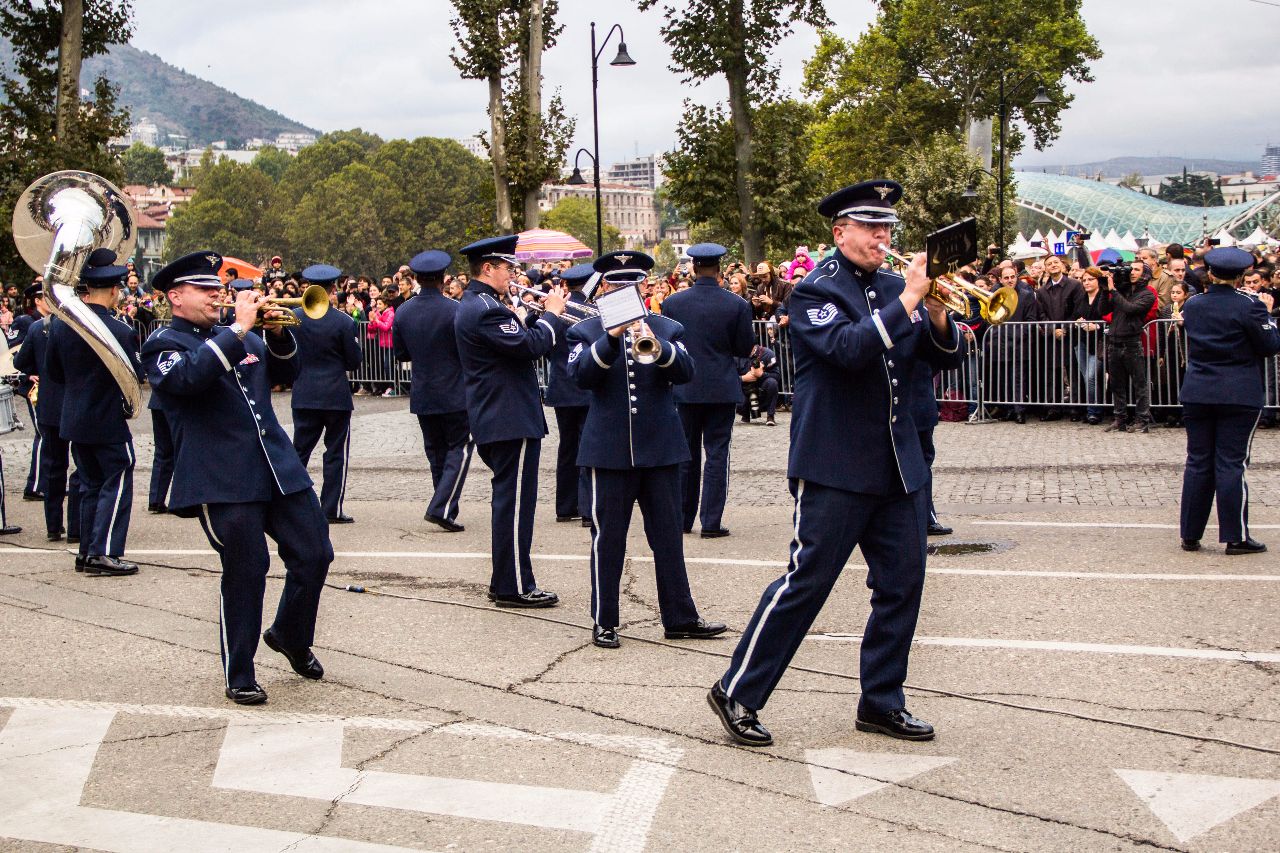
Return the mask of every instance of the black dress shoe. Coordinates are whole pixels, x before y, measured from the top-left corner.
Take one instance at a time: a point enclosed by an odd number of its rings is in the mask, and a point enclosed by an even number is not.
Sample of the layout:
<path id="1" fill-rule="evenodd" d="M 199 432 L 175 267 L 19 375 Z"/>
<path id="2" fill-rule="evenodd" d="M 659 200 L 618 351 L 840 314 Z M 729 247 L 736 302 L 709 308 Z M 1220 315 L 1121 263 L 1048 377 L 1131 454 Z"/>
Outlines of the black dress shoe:
<path id="1" fill-rule="evenodd" d="M 1026 418 L 1024 413 L 1020 412 L 1014 414 L 1014 420 L 1016 424 L 1022 425 L 1026 423 Z"/>
<path id="2" fill-rule="evenodd" d="M 85 558 L 84 565 L 84 572 L 89 575 L 112 576 L 122 576 L 136 574 L 139 570 L 138 565 L 109 555 L 92 555 Z"/>
<path id="3" fill-rule="evenodd" d="M 66 543 L 69 545 L 74 544 L 78 544 L 80 541 L 80 536 L 78 535 L 68 533 L 66 536 Z"/>
<path id="4" fill-rule="evenodd" d="M 555 519 L 557 523 L 565 523 L 577 520 L 583 517 L 577 515 L 557 515 Z"/>
<path id="5" fill-rule="evenodd" d="M 241 705 L 255 705 L 265 703 L 267 699 L 267 694 L 260 685 L 256 683 L 247 687 L 227 687 L 224 694 L 234 702 Z"/>
<path id="6" fill-rule="evenodd" d="M 23 496 L 23 501 L 40 502 L 44 500 L 44 496 L 42 493 L 30 491 L 24 491 Z"/>
<path id="7" fill-rule="evenodd" d="M 728 628 L 724 623 L 716 622 L 710 622 L 700 617 L 695 622 L 664 629 L 664 636 L 668 639 L 705 639 L 717 636 L 725 632 Z"/>
<path id="8" fill-rule="evenodd" d="M 705 529 L 700 530 L 700 538 L 718 538 L 730 535 L 730 529 L 723 527 L 719 528 Z"/>
<path id="9" fill-rule="evenodd" d="M 327 520 L 330 525 L 339 524 L 349 524 L 354 523 L 354 518 L 346 515 L 339 515 L 332 517 L 327 517 Z"/>
<path id="10" fill-rule="evenodd" d="M 1077 411 L 1072 411 L 1069 417 L 1071 422 L 1075 423 L 1081 421 L 1081 414 Z"/>
<path id="11" fill-rule="evenodd" d="M 756 711 L 749 709 L 728 697 L 718 681 L 710 690 L 707 696 L 708 703 L 714 711 L 728 734 L 737 742 L 745 746 L 762 747 L 772 745 L 773 741 L 771 733 L 758 720 Z"/>
<path id="12" fill-rule="evenodd" d="M 324 669 L 309 648 L 299 651 L 289 650 L 282 646 L 269 628 L 263 635 L 263 641 L 269 648 L 286 657 L 295 672 L 305 678 L 317 680 L 323 677 Z"/>
<path id="13" fill-rule="evenodd" d="M 929 724 L 914 717 L 904 708 L 885 714 L 879 714 L 859 710 L 855 725 L 858 731 L 880 733 L 899 739 L 919 741 L 934 739 L 934 728 Z"/>
<path id="14" fill-rule="evenodd" d="M 1182 550 L 1190 552 L 1199 551 L 1201 547 L 1200 539 L 1181 539 L 1181 546 Z"/>
<path id="15" fill-rule="evenodd" d="M 941 524 L 937 522 L 930 522 L 927 527 L 927 535 L 932 536 L 943 536 L 950 535 L 954 532 L 952 528 Z"/>
<path id="16" fill-rule="evenodd" d="M 85 565 L 86 557 L 79 555 L 75 556 L 75 572 L 85 572 Z"/>
<path id="17" fill-rule="evenodd" d="M 19 533 L 23 530 L 21 526 L 13 525 L 5 525 L 0 528 L 0 535 L 10 535 Z"/>
<path id="18" fill-rule="evenodd" d="M 580 526 L 584 528 L 589 528 L 593 527 L 593 521 L 589 518 L 584 516 L 581 520 Z"/>
<path id="19" fill-rule="evenodd" d="M 1101 424 L 1101 419 L 1097 416 L 1091 416 L 1086 417 L 1085 421 L 1088 425 L 1095 426 Z"/>
<path id="20" fill-rule="evenodd" d="M 63 537 L 64 531 L 62 530 L 55 531 L 48 531 L 46 535 L 47 541 L 61 541 Z"/>
<path id="21" fill-rule="evenodd" d="M 556 593 L 535 588 L 523 594 L 497 594 L 491 591 L 488 595 L 490 601 L 501 607 L 526 608 L 544 608 L 556 606 L 560 601 Z"/>
<path id="22" fill-rule="evenodd" d="M 148 506 L 148 512 L 155 514 L 164 514 L 168 512 L 168 507 L 162 503 L 150 503 Z"/>
<path id="23" fill-rule="evenodd" d="M 1266 545 L 1253 539 L 1252 537 L 1248 537 L 1245 541 L 1226 544 L 1225 554 L 1229 555 L 1239 555 L 1263 553 L 1267 550 Z"/>
<path id="24" fill-rule="evenodd" d="M 691 527 L 687 527 L 683 529 L 683 533 L 687 535 L 688 534 L 692 534 L 693 531 Z"/>
<path id="25" fill-rule="evenodd" d="M 776 420 L 771 417 L 766 420 L 766 426 L 776 426 Z"/>
<path id="26" fill-rule="evenodd" d="M 616 628 L 606 628 L 599 625 L 594 625 L 593 630 L 593 644 L 602 648 L 616 648 L 620 647 L 620 638 L 617 632 Z"/>
<path id="27" fill-rule="evenodd" d="M 447 532 L 460 532 L 465 530 L 465 526 L 445 518 L 429 514 L 424 515 L 424 520 L 429 522 L 435 524 Z"/>

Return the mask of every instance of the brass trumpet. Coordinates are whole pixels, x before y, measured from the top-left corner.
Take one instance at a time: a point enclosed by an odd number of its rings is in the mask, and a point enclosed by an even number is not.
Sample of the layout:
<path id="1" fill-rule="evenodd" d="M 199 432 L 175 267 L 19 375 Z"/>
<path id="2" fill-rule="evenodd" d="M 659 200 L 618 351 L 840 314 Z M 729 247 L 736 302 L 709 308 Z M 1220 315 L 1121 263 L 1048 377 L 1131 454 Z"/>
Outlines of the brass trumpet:
<path id="1" fill-rule="evenodd" d="M 631 349 L 632 358 L 639 364 L 651 364 L 657 360 L 661 352 L 661 344 L 649 328 L 647 323 L 641 320 L 639 334 L 632 334 Z"/>
<path id="2" fill-rule="evenodd" d="M 259 314 L 254 327 L 273 328 L 291 327 L 300 325 L 300 320 L 287 309 L 301 307 L 308 318 L 315 320 L 323 318 L 329 310 L 330 300 L 328 291 L 320 285 L 310 285 L 303 292 L 302 297 L 288 298 L 268 298 L 258 304 Z M 265 320 L 265 314 L 273 310 L 286 310 L 286 315 Z M 217 308 L 234 308 L 237 304 L 233 301 L 214 303 Z"/>
<path id="3" fill-rule="evenodd" d="M 929 294 L 944 304 L 948 311 L 964 318 L 971 312 L 968 297 L 972 296 L 978 300 L 982 319 L 991 325 L 997 325 L 1009 320 L 1017 310 L 1018 294 L 1014 288 L 1005 286 L 989 290 L 966 280 L 957 273 L 948 273 L 931 280 Z M 899 255 L 881 243 L 880 248 L 890 260 L 904 267 L 908 265 L 914 256 Z"/>

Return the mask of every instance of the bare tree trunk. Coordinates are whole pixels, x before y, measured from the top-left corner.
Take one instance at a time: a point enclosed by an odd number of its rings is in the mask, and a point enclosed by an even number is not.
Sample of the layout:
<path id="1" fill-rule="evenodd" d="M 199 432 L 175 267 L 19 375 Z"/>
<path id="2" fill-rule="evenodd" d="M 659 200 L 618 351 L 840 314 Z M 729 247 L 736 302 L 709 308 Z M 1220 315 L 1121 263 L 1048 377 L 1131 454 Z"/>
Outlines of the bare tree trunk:
<path id="1" fill-rule="evenodd" d="M 62 24 L 59 49 L 58 81 L 55 132 L 57 139 L 64 140 L 73 130 L 78 108 L 82 55 L 84 2 L 80 0 L 63 0 Z"/>
<path id="2" fill-rule="evenodd" d="M 748 179 L 753 167 L 753 145 L 747 74 L 746 58 L 741 46 L 745 44 L 743 0 L 733 0 L 729 13 L 729 25 L 731 32 L 731 43 L 739 46 L 733 62 L 726 69 L 736 162 L 735 185 L 738 198 L 745 260 L 750 268 L 763 259 L 762 235 L 755 216 L 754 201 Z"/>
<path id="3" fill-rule="evenodd" d="M 488 79 L 489 93 L 489 111 L 491 124 L 490 155 L 493 170 L 495 193 L 497 224 L 500 231 L 509 233 L 513 227 L 506 151 L 506 133 L 502 97 L 502 79 L 500 73 L 490 75 Z"/>
<path id="4" fill-rule="evenodd" d="M 530 0 L 528 25 L 529 29 L 527 58 L 524 64 L 527 119 L 528 126 L 527 131 L 525 157 L 526 164 L 531 168 L 541 161 L 543 144 L 541 123 L 542 117 L 541 67 L 544 44 L 543 38 L 544 18 L 544 0 Z M 540 218 L 539 199 L 541 187 L 525 187 L 523 224 L 525 229 L 537 228 Z"/>

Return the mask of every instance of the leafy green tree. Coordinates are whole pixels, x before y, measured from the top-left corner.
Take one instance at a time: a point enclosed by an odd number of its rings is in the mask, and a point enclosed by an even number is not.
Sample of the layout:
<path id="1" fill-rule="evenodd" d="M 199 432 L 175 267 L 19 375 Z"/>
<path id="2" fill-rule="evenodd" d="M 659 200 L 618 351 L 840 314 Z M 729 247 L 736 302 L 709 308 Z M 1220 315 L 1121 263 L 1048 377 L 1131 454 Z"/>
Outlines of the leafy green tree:
<path id="1" fill-rule="evenodd" d="M 166 241 L 163 255 L 166 262 L 191 252 L 203 249 L 213 249 L 221 253 L 253 262 L 260 262 L 274 252 L 279 237 L 269 226 L 268 214 L 277 186 L 262 170 L 228 160 L 213 162 L 208 154 L 197 175 L 194 193 L 190 201 L 176 208 L 166 225 Z"/>
<path id="2" fill-rule="evenodd" d="M 1221 188 L 1206 175 L 1189 174 L 1185 167 L 1182 176 L 1174 176 L 1161 183 L 1157 193 L 1157 198 L 1177 204 L 1192 206 L 1219 206 L 1224 204 Z"/>
<path id="3" fill-rule="evenodd" d="M 284 174 L 293 163 L 293 156 L 286 151 L 277 148 L 273 146 L 264 146 L 254 158 L 252 165 L 271 178 L 274 182 L 279 183 Z"/>
<path id="4" fill-rule="evenodd" d="M 655 271 L 661 273 L 666 273 L 671 271 L 678 265 L 679 259 L 672 243 L 669 239 L 664 239 L 659 242 L 654 251 L 655 265 Z"/>
<path id="5" fill-rule="evenodd" d="M 160 149 L 135 141 L 121 156 L 127 183 L 151 186 L 165 185 L 172 182 L 173 174 L 166 164 L 164 154 Z"/>
<path id="6" fill-rule="evenodd" d="M 567 233 L 589 247 L 595 247 L 596 231 L 596 214 L 594 200 L 584 196 L 567 196 L 559 201 L 554 208 L 546 213 L 541 220 L 541 227 Z M 620 250 L 626 246 L 618 228 L 606 222 L 602 226 L 603 247 L 606 252 Z"/>
<path id="7" fill-rule="evenodd" d="M 90 85 L 90 99 L 80 100 L 79 66 L 81 59 L 105 53 L 112 44 L 126 43 L 131 35 L 131 5 L 129 0 L 106 0 L 86 6 L 79 30 L 79 48 L 64 44 L 62 4 L 53 0 L 0 0 L 0 27 L 14 49 L 11 66 L 0 70 L 0 211 L 0 272 L 14 277 L 25 268 L 13 244 L 10 215 L 22 191 L 39 176 L 58 170 L 72 168 L 89 170 L 115 182 L 123 182 L 125 175 L 119 160 L 108 150 L 107 141 L 128 131 L 128 112 L 117 107 L 116 90 L 101 76 Z M 75 97 L 63 97 L 59 116 L 58 88 L 68 89 L 74 77 Z M 64 129 L 61 136 L 57 131 L 60 122 Z"/>
<path id="8" fill-rule="evenodd" d="M 778 66 L 772 59 L 776 45 L 800 23 L 819 28 L 830 24 L 822 0 L 683 0 L 679 3 L 663 1 L 664 24 L 661 32 L 672 53 L 672 70 L 684 75 L 685 82 L 696 82 L 723 75 L 728 85 L 729 109 L 734 155 L 734 186 L 741 240 L 747 262 L 753 264 L 763 258 L 764 226 L 756 214 L 756 195 L 750 185 L 756 162 L 752 115 L 757 106 L 774 95 L 777 86 Z M 638 0 L 642 11 L 655 7 L 660 0 Z"/>
<path id="9" fill-rule="evenodd" d="M 331 263 L 353 274 L 379 275 L 390 266 L 394 256 L 393 235 L 404 226 L 401 217 L 409 205 L 401 189 L 389 178 L 365 163 L 352 163 L 312 188 L 286 217 L 285 231 L 291 257 L 299 264 Z"/>
<path id="10" fill-rule="evenodd" d="M 903 199 L 895 206 L 902 223 L 895 231 L 894 239 L 904 250 L 913 251 L 924 248 L 925 235 L 968 216 L 977 216 L 980 242 L 985 237 L 991 238 L 997 232 L 998 210 L 994 181 L 984 180 L 976 185 L 978 199 L 964 198 L 978 164 L 962 144 L 946 133 L 939 133 L 925 145 L 906 154 L 889 175 L 904 185 Z M 1015 222 L 1014 194 L 1006 195 L 1006 222 Z"/>

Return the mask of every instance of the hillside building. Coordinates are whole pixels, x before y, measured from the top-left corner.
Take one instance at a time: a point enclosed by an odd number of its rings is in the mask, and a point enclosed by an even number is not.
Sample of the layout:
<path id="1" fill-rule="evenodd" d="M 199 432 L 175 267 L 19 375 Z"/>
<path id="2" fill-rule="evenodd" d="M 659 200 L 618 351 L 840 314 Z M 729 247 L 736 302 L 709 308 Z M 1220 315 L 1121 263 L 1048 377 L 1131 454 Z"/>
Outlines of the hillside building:
<path id="1" fill-rule="evenodd" d="M 617 183 L 601 183 L 602 210 L 604 222 L 618 228 L 625 242 L 626 248 L 642 248 L 654 246 L 660 239 L 660 218 L 653 190 Z M 571 197 L 588 199 L 594 204 L 595 194 L 594 187 L 589 183 L 584 185 L 550 184 L 544 185 L 539 205 L 542 211 L 552 210 L 562 199 Z"/>

